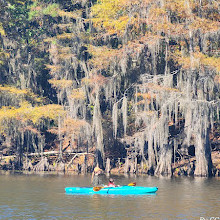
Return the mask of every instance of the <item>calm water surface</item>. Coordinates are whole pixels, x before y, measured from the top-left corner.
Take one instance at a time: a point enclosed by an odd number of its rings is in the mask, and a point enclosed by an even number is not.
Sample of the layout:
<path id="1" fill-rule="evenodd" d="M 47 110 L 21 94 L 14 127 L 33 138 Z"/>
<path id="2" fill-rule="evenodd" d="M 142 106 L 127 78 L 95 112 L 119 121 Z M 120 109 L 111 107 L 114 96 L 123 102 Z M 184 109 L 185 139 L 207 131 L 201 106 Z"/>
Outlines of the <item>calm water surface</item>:
<path id="1" fill-rule="evenodd" d="M 89 195 L 69 195 L 65 194 L 64 188 L 71 186 L 89 186 L 91 176 L 59 174 L 27 174 L 0 174 L 0 219 L 71 219 L 75 220 L 80 219 L 121 220 L 146 219 L 196 219 L 200 220 L 200 217 L 208 218 L 213 217 L 220 217 L 220 178 L 209 179 L 199 178 L 184 178 L 162 179 L 146 176 L 138 176 L 140 177 L 130 176 L 126 177 L 122 176 L 113 176 L 117 184 L 124 185 L 134 181 L 141 186 L 157 186 L 159 189 L 156 195 L 132 196 Z"/>

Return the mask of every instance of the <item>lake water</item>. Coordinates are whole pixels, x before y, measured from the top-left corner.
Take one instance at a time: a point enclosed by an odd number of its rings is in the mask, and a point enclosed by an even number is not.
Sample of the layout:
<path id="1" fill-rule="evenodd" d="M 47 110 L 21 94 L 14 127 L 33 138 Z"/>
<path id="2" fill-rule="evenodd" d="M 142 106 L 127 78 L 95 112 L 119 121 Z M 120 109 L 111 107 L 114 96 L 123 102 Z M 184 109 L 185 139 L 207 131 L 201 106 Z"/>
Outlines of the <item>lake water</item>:
<path id="1" fill-rule="evenodd" d="M 135 181 L 140 186 L 156 186 L 160 188 L 155 195 L 129 196 L 95 195 L 68 195 L 64 192 L 65 187 L 74 186 L 89 186 L 91 175 L 84 176 L 80 175 L 56 174 L 11 174 L 5 173 L 0 175 L 0 219 L 71 219 L 76 220 L 80 219 L 121 220 L 146 219 L 204 219 L 216 220 L 220 219 L 220 178 L 214 178 L 210 179 L 204 178 L 174 178 L 170 179 L 145 176 L 113 176 L 117 184 L 124 185 Z M 209 219 L 214 216 L 216 219 Z"/>

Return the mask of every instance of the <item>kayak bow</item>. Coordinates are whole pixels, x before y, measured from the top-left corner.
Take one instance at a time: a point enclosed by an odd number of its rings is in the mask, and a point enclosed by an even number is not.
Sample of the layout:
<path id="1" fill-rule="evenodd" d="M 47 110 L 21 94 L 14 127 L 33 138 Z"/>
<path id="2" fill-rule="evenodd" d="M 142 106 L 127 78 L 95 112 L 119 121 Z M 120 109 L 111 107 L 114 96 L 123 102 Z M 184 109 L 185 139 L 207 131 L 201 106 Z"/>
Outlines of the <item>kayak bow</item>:
<path id="1" fill-rule="evenodd" d="M 71 194 L 101 194 L 120 195 L 137 195 L 154 193 L 159 189 L 156 187 L 150 187 L 132 186 L 120 186 L 118 187 L 104 187 L 97 191 L 94 191 L 93 187 L 69 187 L 65 188 L 66 193 Z"/>

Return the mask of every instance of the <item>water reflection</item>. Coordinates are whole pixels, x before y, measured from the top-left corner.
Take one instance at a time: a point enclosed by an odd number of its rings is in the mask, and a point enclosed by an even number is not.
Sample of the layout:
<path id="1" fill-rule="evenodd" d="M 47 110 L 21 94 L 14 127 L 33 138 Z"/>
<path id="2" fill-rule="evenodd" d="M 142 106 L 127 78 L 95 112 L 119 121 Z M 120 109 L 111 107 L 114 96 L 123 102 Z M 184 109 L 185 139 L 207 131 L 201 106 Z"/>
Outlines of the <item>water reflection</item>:
<path id="1" fill-rule="evenodd" d="M 158 194 L 156 193 L 144 193 L 135 195 L 129 194 L 113 195 L 115 194 L 96 194 L 80 193 L 76 193 L 66 192 L 65 194 L 68 196 L 73 196 L 80 197 L 82 196 L 96 198 L 101 198 L 106 197 L 110 198 L 125 197 L 133 197 L 131 198 L 135 197 L 136 198 L 145 197 L 149 196 L 148 197 L 156 196 Z"/>

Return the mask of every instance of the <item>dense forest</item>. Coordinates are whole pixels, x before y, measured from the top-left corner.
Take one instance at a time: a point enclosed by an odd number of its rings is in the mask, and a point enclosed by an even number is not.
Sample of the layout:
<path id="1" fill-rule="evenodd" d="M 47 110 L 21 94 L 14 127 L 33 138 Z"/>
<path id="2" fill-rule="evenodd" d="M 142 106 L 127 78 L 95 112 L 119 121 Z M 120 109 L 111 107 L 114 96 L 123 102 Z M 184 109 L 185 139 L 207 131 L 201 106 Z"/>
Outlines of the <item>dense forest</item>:
<path id="1" fill-rule="evenodd" d="M 0 0 L 0 156 L 2 169 L 57 170 L 74 170 L 88 172 L 92 170 L 96 163 L 108 172 L 117 168 L 117 172 L 146 173 L 157 176 L 186 175 L 205 176 L 220 175 L 220 125 L 219 120 L 220 102 L 220 3 L 215 0 L 64 0 Z"/>

